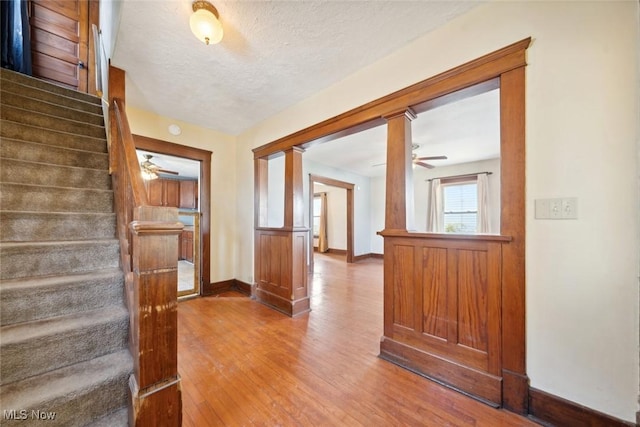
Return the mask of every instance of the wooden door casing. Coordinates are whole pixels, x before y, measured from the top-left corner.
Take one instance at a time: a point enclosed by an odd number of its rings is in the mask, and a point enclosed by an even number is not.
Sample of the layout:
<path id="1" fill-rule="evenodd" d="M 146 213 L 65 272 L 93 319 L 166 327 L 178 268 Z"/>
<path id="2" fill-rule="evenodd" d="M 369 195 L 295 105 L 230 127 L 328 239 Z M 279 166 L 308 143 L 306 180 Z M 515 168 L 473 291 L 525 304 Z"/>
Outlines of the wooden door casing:
<path id="1" fill-rule="evenodd" d="M 415 234 L 408 237 L 385 236 L 385 302 L 384 337 L 381 343 L 381 357 L 399 363 L 399 354 L 412 356 L 401 364 L 442 382 L 470 393 L 495 406 L 501 405 L 501 344 L 500 340 L 501 294 L 501 263 L 502 243 L 493 236 L 488 240 L 471 240 L 434 238 Z"/>

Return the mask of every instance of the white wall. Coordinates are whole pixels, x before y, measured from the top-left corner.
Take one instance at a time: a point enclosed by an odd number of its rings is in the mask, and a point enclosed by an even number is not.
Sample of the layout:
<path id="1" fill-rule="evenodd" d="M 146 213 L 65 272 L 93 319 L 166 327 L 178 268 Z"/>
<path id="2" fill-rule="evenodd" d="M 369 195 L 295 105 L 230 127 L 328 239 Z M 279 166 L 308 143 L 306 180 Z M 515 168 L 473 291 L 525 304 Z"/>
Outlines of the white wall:
<path id="1" fill-rule="evenodd" d="M 210 277 L 211 283 L 235 278 L 234 266 L 236 262 L 235 253 L 233 249 L 238 238 L 236 231 L 236 216 L 235 169 L 234 160 L 236 156 L 236 138 L 222 133 L 151 113 L 128 106 L 127 111 L 132 133 L 191 147 L 212 151 L 211 168 L 211 232 L 210 236 L 211 246 L 211 260 Z M 175 136 L 168 132 L 168 126 L 173 123 L 178 124 L 182 129 L 181 135 Z"/>
<path id="2" fill-rule="evenodd" d="M 618 2 L 493 2 L 479 7 L 340 82 L 240 135 L 237 154 L 238 260 L 235 277 L 251 281 L 253 268 L 253 239 L 252 216 L 253 175 L 250 149 L 301 129 L 530 36 L 534 39 L 528 51 L 526 115 L 527 231 L 526 259 L 527 295 L 527 368 L 532 386 L 631 422 L 635 417 L 639 387 L 638 334 L 638 190 L 637 185 L 638 95 L 638 1 Z M 578 197 L 580 219 L 573 221 L 533 220 L 534 199 L 559 196 Z"/>

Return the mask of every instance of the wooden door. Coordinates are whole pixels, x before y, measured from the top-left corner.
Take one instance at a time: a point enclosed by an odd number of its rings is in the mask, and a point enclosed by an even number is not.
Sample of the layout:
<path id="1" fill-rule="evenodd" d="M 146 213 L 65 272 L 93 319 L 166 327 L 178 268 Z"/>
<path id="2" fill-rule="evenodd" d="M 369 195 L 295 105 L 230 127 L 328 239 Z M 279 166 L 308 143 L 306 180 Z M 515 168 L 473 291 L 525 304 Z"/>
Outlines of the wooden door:
<path id="1" fill-rule="evenodd" d="M 47 0 L 31 0 L 30 7 L 31 42 L 34 77 L 60 84 L 84 92 L 89 90 L 88 78 L 89 50 L 89 17 L 90 9 L 88 0 L 65 0 L 61 1 Z"/>

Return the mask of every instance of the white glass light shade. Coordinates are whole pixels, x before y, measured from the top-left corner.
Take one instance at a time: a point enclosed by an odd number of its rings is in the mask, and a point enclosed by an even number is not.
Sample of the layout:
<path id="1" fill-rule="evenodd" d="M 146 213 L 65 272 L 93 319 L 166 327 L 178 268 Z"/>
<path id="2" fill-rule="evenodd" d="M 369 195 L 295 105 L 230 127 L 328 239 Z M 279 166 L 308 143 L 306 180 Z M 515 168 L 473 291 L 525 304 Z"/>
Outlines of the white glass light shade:
<path id="1" fill-rule="evenodd" d="M 217 18 L 211 11 L 204 8 L 202 8 L 195 11 L 190 18 L 190 27 L 194 35 L 200 40 L 206 44 L 217 44 L 222 40 L 223 34 L 223 28 L 220 22 Z"/>

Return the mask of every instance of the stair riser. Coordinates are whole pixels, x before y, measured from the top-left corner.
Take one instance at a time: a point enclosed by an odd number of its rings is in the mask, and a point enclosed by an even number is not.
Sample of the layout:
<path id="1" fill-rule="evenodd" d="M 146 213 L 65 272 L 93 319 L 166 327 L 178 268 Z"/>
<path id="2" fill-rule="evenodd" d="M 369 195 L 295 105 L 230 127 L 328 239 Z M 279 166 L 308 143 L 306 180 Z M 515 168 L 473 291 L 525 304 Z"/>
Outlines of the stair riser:
<path id="1" fill-rule="evenodd" d="M 32 186 L 6 183 L 2 183 L 0 187 L 0 204 L 3 210 L 10 211 L 64 212 L 113 212 L 113 191 L 51 187 Z"/>
<path id="2" fill-rule="evenodd" d="M 86 172 L 101 176 L 103 181 L 109 177 L 108 172 L 109 162 L 107 154 L 82 151 L 81 150 L 56 147 L 10 139 L 4 139 L 0 148 L 0 157 L 2 157 L 2 168 L 7 167 L 7 163 L 11 166 L 10 162 L 5 162 L 5 159 L 19 160 L 28 162 L 45 163 L 50 164 L 45 171 L 37 173 L 25 181 L 19 181 L 11 175 L 2 171 L 3 182 L 22 182 L 26 184 L 37 184 L 43 179 L 50 177 L 57 181 L 69 179 L 69 171 L 64 169 L 54 169 L 55 165 L 92 169 L 100 169 L 100 171 Z M 24 176 L 30 174 L 32 169 L 38 171 L 44 166 L 38 165 L 32 165 L 30 170 L 26 170 L 19 175 Z M 68 183 L 47 181 L 53 186 L 76 187 Z M 7 180 L 3 179 L 6 175 Z"/>
<path id="3" fill-rule="evenodd" d="M 96 138 L 105 137 L 105 131 L 104 127 L 47 115 L 26 110 L 10 106 L 3 105 L 0 114 L 1 119 L 23 123 L 34 126 L 65 132 L 94 137 Z"/>
<path id="4" fill-rule="evenodd" d="M 95 270 L 110 268 L 117 268 L 119 264 L 119 249 L 117 241 L 113 243 L 97 243 L 93 242 L 85 244 L 63 245 L 35 245 L 19 248 L 4 246 L 0 248 L 0 255 L 2 259 L 2 270 L 0 274 L 0 279 L 5 280 L 26 277 L 33 277 L 53 275 L 62 275 L 89 272 Z"/>
<path id="5" fill-rule="evenodd" d="M 38 143 L 50 146 L 54 146 L 82 150 L 100 153 L 107 153 L 107 144 L 103 134 L 101 138 L 96 138 L 60 132 L 27 125 L 22 123 L 3 120 L 0 124 L 0 137 L 7 138 Z"/>
<path id="6" fill-rule="evenodd" d="M 12 85 L 16 83 L 31 87 L 37 88 L 48 92 L 83 101 L 87 103 L 100 105 L 100 99 L 94 96 L 59 86 L 51 83 L 18 73 L 9 71 L 4 69 L 0 69 L 0 77 L 2 80 L 1 84 L 3 87 Z"/>
<path id="7" fill-rule="evenodd" d="M 93 276 L 87 280 L 63 281 L 62 283 L 50 282 L 37 287 L 11 287 L 3 290 L 0 294 L 0 322 L 2 326 L 52 317 L 78 313 L 87 310 L 93 310 L 112 305 L 124 305 L 123 285 L 124 281 L 121 273 L 97 277 Z"/>
<path id="8" fill-rule="evenodd" d="M 1 105 L 11 106 L 27 110 L 41 113 L 72 120 L 85 122 L 93 125 L 100 126 L 104 126 L 104 121 L 101 114 L 94 114 L 80 110 L 76 110 L 71 108 L 54 104 L 55 103 L 44 102 L 38 99 L 22 96 L 22 94 L 18 94 L 3 90 L 0 95 Z"/>
<path id="9" fill-rule="evenodd" d="M 11 345 L 3 344 L 0 348 L 0 357 L 2 361 L 0 368 L 0 373 L 2 384 L 6 384 L 16 380 L 26 378 L 66 366 L 95 358 L 125 348 L 127 344 L 128 315 L 115 321 L 83 328 L 74 329 L 63 333 L 26 340 Z M 26 353 L 29 357 L 25 358 Z"/>
<path id="10" fill-rule="evenodd" d="M 76 396 L 70 397 L 66 396 L 44 403 L 32 408 L 2 408 L 6 409 L 26 409 L 29 416 L 26 420 L 3 420 L 2 426 L 35 427 L 41 427 L 45 425 L 72 427 L 80 427 L 85 426 L 93 420 L 120 408 L 128 406 L 128 374 L 110 378 L 108 382 L 103 383 L 98 387 L 86 390 Z M 55 422 L 37 420 L 30 417 L 32 410 L 38 410 L 44 413 L 49 412 L 56 412 Z M 108 424 L 112 427 L 127 427 L 126 421 L 125 424 Z"/>
<path id="11" fill-rule="evenodd" d="M 21 212 L 0 212 L 0 220 L 2 227 L 0 238 L 2 242 L 49 241 L 58 241 L 104 239 L 114 238 L 116 231 L 116 219 L 115 214 L 60 214 Z"/>

